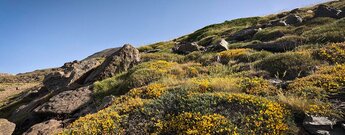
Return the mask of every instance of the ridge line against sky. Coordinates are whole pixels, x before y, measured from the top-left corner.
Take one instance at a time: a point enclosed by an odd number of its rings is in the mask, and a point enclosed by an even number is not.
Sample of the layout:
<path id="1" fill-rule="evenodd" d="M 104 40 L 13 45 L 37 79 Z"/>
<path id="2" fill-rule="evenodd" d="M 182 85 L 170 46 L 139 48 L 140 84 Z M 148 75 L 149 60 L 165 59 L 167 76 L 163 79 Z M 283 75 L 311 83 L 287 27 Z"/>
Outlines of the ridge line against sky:
<path id="1" fill-rule="evenodd" d="M 32 71 L 38 69 L 58 67 L 69 61 L 80 60 L 98 51 L 109 48 L 115 47 L 119 47 L 126 43 L 132 44 L 136 46 L 168 40 L 191 33 L 196 30 L 211 24 L 218 23 L 238 18 L 267 15 L 289 10 L 299 7 L 309 6 L 326 1 L 322 0 L 267 0 L 263 1 L 253 0 L 229 1 L 230 0 L 215 0 L 211 2 L 208 0 L 176 0 L 172 1 L 152 0 L 105 0 L 101 1 L 91 0 L 25 0 L 0 0 L 0 51 L 0 72 L 11 73 L 13 74 Z"/>

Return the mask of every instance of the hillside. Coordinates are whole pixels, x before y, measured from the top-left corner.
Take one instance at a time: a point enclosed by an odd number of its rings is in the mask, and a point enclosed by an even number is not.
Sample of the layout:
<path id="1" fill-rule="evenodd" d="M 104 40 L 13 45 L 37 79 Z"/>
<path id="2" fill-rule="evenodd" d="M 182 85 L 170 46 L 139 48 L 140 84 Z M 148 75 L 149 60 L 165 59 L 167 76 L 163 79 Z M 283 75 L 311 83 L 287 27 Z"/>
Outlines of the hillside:
<path id="1" fill-rule="evenodd" d="M 130 134 L 194 134 L 265 134 L 269 135 L 294 134 L 307 135 L 311 134 L 324 135 L 345 135 L 345 0 L 340 0 L 266 16 L 235 19 L 218 24 L 207 26 L 190 34 L 165 42 L 161 42 L 136 48 L 128 44 L 120 48 L 111 48 L 94 54 L 81 61 L 66 62 L 62 67 L 17 75 L 6 75 L 0 77 L 0 85 L 17 87 L 20 92 L 14 93 L 1 99 L 0 112 L 0 133 L 33 135 L 40 134 L 82 135 L 101 134 L 115 135 Z"/>

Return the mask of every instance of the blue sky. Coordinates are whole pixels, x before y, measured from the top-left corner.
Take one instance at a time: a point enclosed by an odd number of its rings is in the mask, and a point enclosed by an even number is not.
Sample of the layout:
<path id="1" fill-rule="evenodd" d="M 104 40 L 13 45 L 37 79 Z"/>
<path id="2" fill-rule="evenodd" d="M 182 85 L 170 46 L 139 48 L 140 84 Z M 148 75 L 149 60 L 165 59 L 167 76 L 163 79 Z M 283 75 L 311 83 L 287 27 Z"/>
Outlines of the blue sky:
<path id="1" fill-rule="evenodd" d="M 192 32 L 207 25 L 218 23 L 237 18 L 255 16 L 260 16 L 293 9 L 297 7 L 309 6 L 318 3 L 326 1 L 324 0 L 241 0 L 237 1 L 233 0 L 0 0 L 0 72 L 13 73 L 13 74 L 51 67 L 58 67 L 69 61 L 80 60 L 98 51 L 108 48 L 121 46 L 126 43 L 128 43 L 138 46 L 172 39 Z"/>

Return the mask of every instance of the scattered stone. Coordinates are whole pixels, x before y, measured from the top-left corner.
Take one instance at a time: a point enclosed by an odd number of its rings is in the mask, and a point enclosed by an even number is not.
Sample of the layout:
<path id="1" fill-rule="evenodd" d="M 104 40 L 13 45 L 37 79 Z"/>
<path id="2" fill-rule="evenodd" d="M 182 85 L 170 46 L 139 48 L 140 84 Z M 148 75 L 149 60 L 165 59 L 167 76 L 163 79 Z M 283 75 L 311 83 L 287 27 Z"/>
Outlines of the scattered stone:
<path id="1" fill-rule="evenodd" d="M 218 52 L 228 50 L 228 42 L 226 40 L 222 39 L 215 44 L 207 47 L 206 49 L 207 51 Z"/>
<path id="2" fill-rule="evenodd" d="M 315 12 L 315 17 L 325 17 L 338 18 L 338 14 L 342 11 L 340 10 L 338 10 L 334 8 L 324 5 L 320 5 L 315 9 L 314 14 Z"/>
<path id="3" fill-rule="evenodd" d="M 97 67 L 101 64 L 101 62 L 95 59 L 91 59 L 89 60 L 85 60 L 80 62 L 76 61 L 66 63 L 61 67 L 59 71 L 54 72 L 46 76 L 43 82 L 44 86 L 50 90 L 56 90 L 64 88 L 68 88 L 72 89 L 77 85 L 83 84 L 83 80 L 89 73 L 91 71 Z"/>
<path id="4" fill-rule="evenodd" d="M 344 18 L 345 16 L 345 10 L 341 10 L 343 11 L 338 14 L 338 18 Z"/>
<path id="5" fill-rule="evenodd" d="M 129 44 L 125 44 L 122 48 L 108 57 L 106 59 L 102 64 L 86 78 L 85 83 L 88 83 L 101 80 L 112 77 L 119 73 L 126 71 L 130 68 L 139 63 L 140 61 L 140 56 L 139 52 L 136 48 Z"/>
<path id="6" fill-rule="evenodd" d="M 172 48 L 173 52 L 182 54 L 186 54 L 196 51 L 203 51 L 205 48 L 202 46 L 200 46 L 195 42 L 191 43 L 183 43 L 176 45 L 173 49 Z"/>
<path id="7" fill-rule="evenodd" d="M 4 119 L 0 119 L 0 135 L 12 135 L 13 131 L 14 132 L 16 125 L 14 123 L 7 121 L 9 120 Z"/>
<path id="8" fill-rule="evenodd" d="M 59 133 L 61 130 L 62 132 L 63 126 L 62 121 L 58 121 L 54 119 L 52 119 L 35 125 L 33 126 L 25 132 L 24 131 L 23 135 L 51 135 Z"/>
<path id="9" fill-rule="evenodd" d="M 333 126 L 336 125 L 337 121 L 335 120 L 333 120 L 327 117 L 321 117 L 309 115 L 308 114 L 304 120 L 303 125 L 304 127 L 309 133 L 319 135 L 330 135 L 330 131 L 331 133 L 333 130 Z"/>
<path id="10" fill-rule="evenodd" d="M 287 26 L 287 23 L 285 21 L 281 20 L 276 20 L 269 22 L 268 27 L 282 26 Z"/>
<path id="11" fill-rule="evenodd" d="M 259 30 L 258 28 L 248 28 L 244 29 L 233 34 L 230 38 L 232 40 L 240 41 L 244 41 L 252 38 Z"/>
<path id="12" fill-rule="evenodd" d="M 287 16 L 285 20 L 286 24 L 291 25 L 293 25 L 298 24 L 303 22 L 303 20 L 300 16 L 293 14 L 291 14 Z"/>
<path id="13" fill-rule="evenodd" d="M 85 106 L 91 101 L 92 95 L 91 96 L 90 86 L 85 86 L 87 87 L 82 87 L 76 90 L 71 90 L 62 92 L 57 95 L 50 98 L 47 102 L 40 106 L 35 109 L 34 112 L 38 113 L 49 114 L 56 114 L 54 115 L 61 114 L 71 114 L 73 113 L 79 109 Z"/>

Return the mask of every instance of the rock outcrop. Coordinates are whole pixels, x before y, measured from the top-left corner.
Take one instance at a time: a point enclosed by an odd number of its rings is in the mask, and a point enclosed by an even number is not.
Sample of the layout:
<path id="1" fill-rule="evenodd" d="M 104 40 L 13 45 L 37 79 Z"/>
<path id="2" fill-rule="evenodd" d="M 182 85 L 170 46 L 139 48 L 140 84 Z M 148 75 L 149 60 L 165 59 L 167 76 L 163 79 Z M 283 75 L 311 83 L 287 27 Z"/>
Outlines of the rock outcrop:
<path id="1" fill-rule="evenodd" d="M 228 50 L 228 42 L 226 40 L 222 39 L 221 40 L 216 43 L 216 44 L 208 46 L 206 49 L 207 51 L 218 52 Z"/>
<path id="2" fill-rule="evenodd" d="M 183 43 L 177 44 L 173 49 L 172 48 L 173 52 L 181 54 L 188 54 L 195 51 L 203 51 L 204 49 L 204 47 L 202 46 L 200 46 L 195 42 L 191 43 Z"/>
<path id="3" fill-rule="evenodd" d="M 13 131 L 14 132 L 16 125 L 14 123 L 7 121 L 9 120 L 4 119 L 0 119 L 0 135 L 12 135 Z"/>
<path id="4" fill-rule="evenodd" d="M 67 63 L 66 63 L 61 67 L 59 71 L 55 72 L 52 73 L 46 76 L 43 82 L 44 86 L 48 88 L 48 89 L 52 91 L 64 88 L 66 89 L 69 88 L 75 88 L 83 84 L 83 81 L 85 78 L 89 73 L 91 71 L 97 67 L 101 64 L 101 62 L 95 59 L 91 59 L 78 62 L 80 61 L 75 61 Z"/>
<path id="5" fill-rule="evenodd" d="M 345 129 L 344 128 L 340 126 L 336 126 L 337 122 L 337 120 L 326 117 L 315 116 L 311 116 L 307 115 L 303 123 L 304 128 L 310 133 L 312 134 L 319 135 L 340 135 L 344 133 L 345 133 Z"/>
<path id="6" fill-rule="evenodd" d="M 300 16 L 293 14 L 289 14 L 291 15 L 288 15 L 285 19 L 286 24 L 290 25 L 294 25 L 299 24 L 303 22 L 303 20 Z"/>
<path id="7" fill-rule="evenodd" d="M 135 65 L 140 62 L 140 55 L 138 50 L 131 45 L 127 44 L 126 43 L 123 47 L 114 53 L 107 57 L 103 64 L 94 71 L 86 78 L 85 83 L 87 83 L 105 79 L 113 76 L 119 73 L 126 71 Z"/>
<path id="8" fill-rule="evenodd" d="M 62 121 L 54 120 L 56 119 L 52 119 L 41 123 L 39 123 L 33 126 L 25 132 L 24 131 L 23 135 L 51 135 L 59 133 L 63 129 L 63 125 Z"/>
<path id="9" fill-rule="evenodd" d="M 252 38 L 260 29 L 261 28 L 246 28 L 248 29 L 244 29 L 233 34 L 230 38 L 232 40 L 240 41 L 244 41 Z"/>
<path id="10" fill-rule="evenodd" d="M 315 12 L 315 17 L 325 17 L 338 18 L 338 14 L 342 11 L 325 5 L 320 5 L 315 9 L 314 14 Z"/>
<path id="11" fill-rule="evenodd" d="M 76 90 L 73 90 L 65 91 L 51 98 L 45 103 L 38 107 L 34 110 L 36 113 L 45 114 L 52 114 L 56 115 L 61 114 L 71 114 L 81 108 L 88 104 L 91 100 L 92 97 L 91 94 L 90 86 L 85 86 L 87 87 L 82 87 Z"/>

